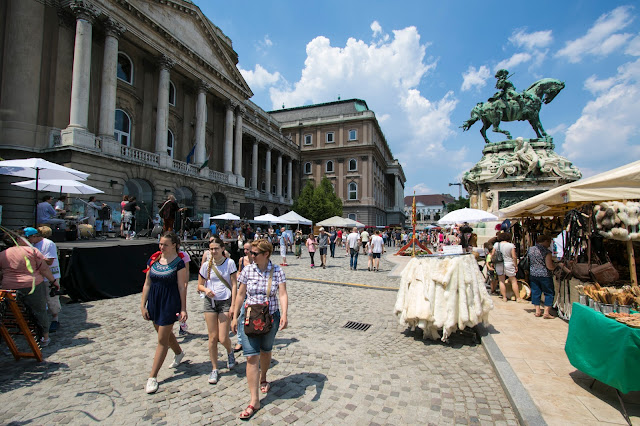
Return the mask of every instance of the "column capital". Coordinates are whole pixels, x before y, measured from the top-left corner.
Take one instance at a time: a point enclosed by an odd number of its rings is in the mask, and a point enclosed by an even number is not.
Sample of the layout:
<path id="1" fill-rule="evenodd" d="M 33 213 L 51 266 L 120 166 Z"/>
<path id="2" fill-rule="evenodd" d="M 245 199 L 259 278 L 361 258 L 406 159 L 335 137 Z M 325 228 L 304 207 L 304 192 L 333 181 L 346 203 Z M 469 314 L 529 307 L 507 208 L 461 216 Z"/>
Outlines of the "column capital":
<path id="1" fill-rule="evenodd" d="M 169 70 L 175 65 L 175 61 L 169 57 L 163 54 L 157 58 L 157 62 L 160 68 Z"/>
<path id="2" fill-rule="evenodd" d="M 236 109 L 238 105 L 239 105 L 237 101 L 230 99 L 229 98 L 226 102 L 226 106 L 227 110 L 232 110 L 232 111 Z"/>
<path id="3" fill-rule="evenodd" d="M 93 5 L 83 0 L 74 0 L 69 6 L 72 12 L 75 16 L 77 20 L 83 20 L 87 21 L 92 24 L 97 16 L 98 16 L 99 12 Z"/>
<path id="4" fill-rule="evenodd" d="M 205 81 L 203 80 L 198 80 L 195 85 L 196 89 L 196 90 L 198 93 L 203 92 L 207 92 L 211 87 L 211 85 Z"/>
<path id="5" fill-rule="evenodd" d="M 117 39 L 126 31 L 126 27 L 118 22 L 111 18 L 108 18 L 104 23 L 105 32 L 109 36 L 115 37 Z"/>
<path id="6" fill-rule="evenodd" d="M 240 116 L 244 117 L 246 113 L 246 108 L 242 105 L 238 105 L 237 110 L 237 114 Z"/>

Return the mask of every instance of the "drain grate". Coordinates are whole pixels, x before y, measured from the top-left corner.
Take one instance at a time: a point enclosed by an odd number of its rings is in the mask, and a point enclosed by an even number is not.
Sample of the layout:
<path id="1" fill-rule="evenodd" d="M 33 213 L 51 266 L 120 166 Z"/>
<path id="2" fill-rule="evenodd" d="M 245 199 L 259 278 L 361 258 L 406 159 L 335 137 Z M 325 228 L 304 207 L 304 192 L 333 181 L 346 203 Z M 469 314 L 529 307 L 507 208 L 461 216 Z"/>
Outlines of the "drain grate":
<path id="1" fill-rule="evenodd" d="M 360 331 L 364 331 L 368 330 L 371 326 L 371 324 L 367 324 L 358 322 L 348 321 L 344 327 L 342 328 L 345 328 Z"/>

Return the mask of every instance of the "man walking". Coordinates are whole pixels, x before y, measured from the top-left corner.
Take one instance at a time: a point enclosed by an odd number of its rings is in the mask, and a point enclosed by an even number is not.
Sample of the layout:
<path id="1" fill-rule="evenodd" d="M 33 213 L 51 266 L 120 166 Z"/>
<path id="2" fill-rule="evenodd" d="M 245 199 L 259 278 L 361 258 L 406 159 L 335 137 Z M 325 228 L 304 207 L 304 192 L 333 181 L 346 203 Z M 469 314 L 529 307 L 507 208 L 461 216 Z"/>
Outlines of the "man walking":
<path id="1" fill-rule="evenodd" d="M 318 244 L 320 255 L 322 269 L 326 269 L 327 248 L 329 241 L 329 234 L 324 231 L 326 230 L 323 227 L 319 228 Z"/>
<path id="2" fill-rule="evenodd" d="M 377 272 L 379 269 L 379 265 L 381 254 L 385 252 L 384 245 L 384 240 L 380 235 L 380 231 L 376 230 L 374 235 L 371 239 L 373 256 L 373 270 Z"/>
<path id="3" fill-rule="evenodd" d="M 360 246 L 360 235 L 358 232 L 356 227 L 353 227 L 352 231 L 347 237 L 346 245 L 348 254 L 350 255 L 350 270 L 357 270 L 357 262 Z"/>
<path id="4" fill-rule="evenodd" d="M 370 237 L 369 233 L 368 233 L 365 228 L 360 235 L 361 243 L 363 251 L 363 254 L 366 254 L 366 246 L 369 241 Z"/>
<path id="5" fill-rule="evenodd" d="M 282 263 L 279 265 L 284 266 L 289 266 L 286 259 L 287 247 L 288 247 L 289 239 L 288 235 L 285 231 L 285 227 L 282 227 L 280 231 L 279 238 L 280 254 L 282 258 Z"/>
<path id="6" fill-rule="evenodd" d="M 337 238 L 338 235 L 336 230 L 335 227 L 331 227 L 330 230 L 329 238 L 330 246 L 330 255 L 333 259 L 335 256 L 335 250 Z"/>

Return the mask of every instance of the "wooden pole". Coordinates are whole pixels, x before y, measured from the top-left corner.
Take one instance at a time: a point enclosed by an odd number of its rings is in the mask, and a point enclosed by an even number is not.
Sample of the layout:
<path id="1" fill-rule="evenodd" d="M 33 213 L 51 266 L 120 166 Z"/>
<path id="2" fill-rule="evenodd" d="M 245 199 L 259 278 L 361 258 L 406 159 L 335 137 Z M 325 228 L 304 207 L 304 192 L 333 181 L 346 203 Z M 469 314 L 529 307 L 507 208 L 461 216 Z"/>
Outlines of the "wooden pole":
<path id="1" fill-rule="evenodd" d="M 634 250 L 633 246 L 633 242 L 629 240 L 627 243 L 627 249 L 629 260 L 629 266 L 632 284 L 633 286 L 638 286 L 638 280 L 636 267 Z"/>

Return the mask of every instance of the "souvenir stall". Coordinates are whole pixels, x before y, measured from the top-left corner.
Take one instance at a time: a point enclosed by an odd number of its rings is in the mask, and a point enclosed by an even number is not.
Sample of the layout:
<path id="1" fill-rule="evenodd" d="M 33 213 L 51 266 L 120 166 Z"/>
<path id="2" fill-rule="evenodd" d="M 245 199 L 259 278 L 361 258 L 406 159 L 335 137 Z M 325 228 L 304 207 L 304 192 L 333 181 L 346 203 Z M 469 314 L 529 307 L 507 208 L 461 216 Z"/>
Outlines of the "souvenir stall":
<path id="1" fill-rule="evenodd" d="M 403 272 L 394 310 L 400 324 L 410 327 L 413 331 L 417 327 L 423 330 L 423 337 L 446 342 L 453 333 L 474 327 L 481 322 L 488 324 L 489 312 L 494 306 L 485 286 L 485 279 L 480 271 L 475 255 L 468 253 L 415 256 L 415 249 L 414 256 Z M 460 222 L 479 222 L 493 220 L 495 216 L 474 216 L 471 208 L 453 212 L 459 215 L 456 220 Z M 415 236 L 415 208 L 414 208 L 413 220 Z"/>
<path id="2" fill-rule="evenodd" d="M 634 313 L 640 303 L 640 290 L 638 283 L 636 254 L 640 245 L 639 215 L 640 211 L 640 160 L 602 174 L 568 184 L 538 195 L 501 211 L 503 217 L 563 216 L 568 242 L 564 249 L 562 261 L 555 274 L 561 283 L 560 292 L 569 295 L 565 312 L 570 319 L 565 351 L 572 365 L 593 378 L 615 388 L 625 419 L 631 424 L 620 394 L 640 390 L 640 369 L 636 360 L 640 357 L 640 314 Z"/>

